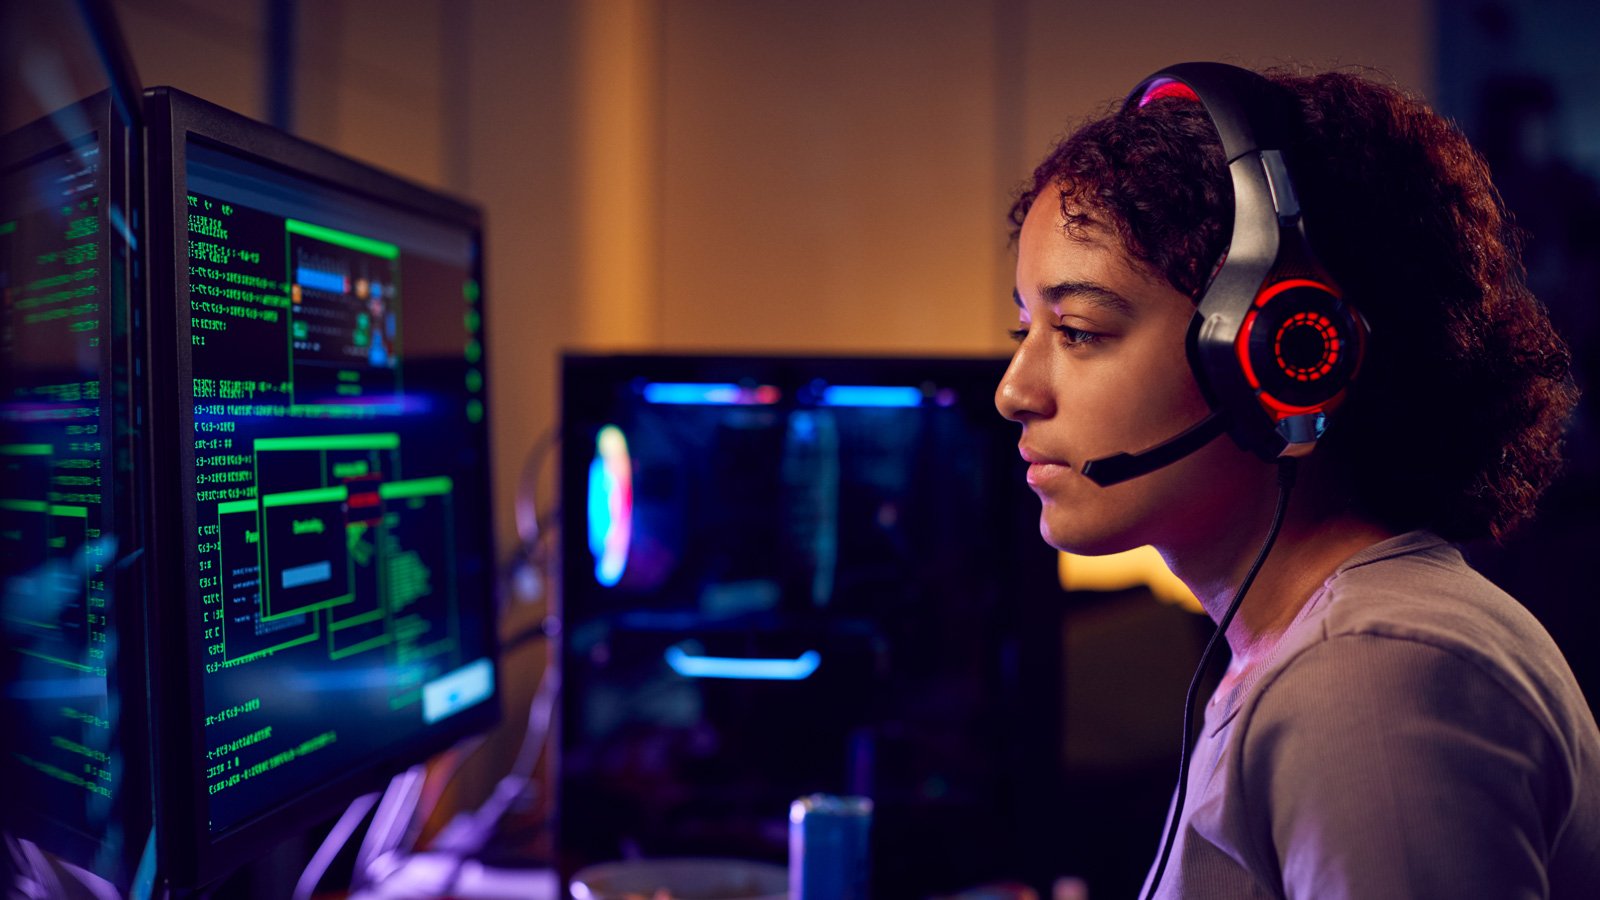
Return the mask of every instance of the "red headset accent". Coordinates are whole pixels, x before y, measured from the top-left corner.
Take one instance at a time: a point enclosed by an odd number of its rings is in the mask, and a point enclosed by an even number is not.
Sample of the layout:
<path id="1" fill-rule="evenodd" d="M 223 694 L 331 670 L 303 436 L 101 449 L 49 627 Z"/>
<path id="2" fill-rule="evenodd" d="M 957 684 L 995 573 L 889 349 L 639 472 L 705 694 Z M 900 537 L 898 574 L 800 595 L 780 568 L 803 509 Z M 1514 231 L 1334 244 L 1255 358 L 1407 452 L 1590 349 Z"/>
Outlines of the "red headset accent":
<path id="1" fill-rule="evenodd" d="M 1325 314 L 1301 311 L 1293 315 L 1278 329 L 1273 342 L 1275 360 L 1283 371 L 1298 381 L 1307 382 L 1318 380 L 1331 372 L 1339 357 L 1340 342 L 1337 330 L 1332 321 Z M 1284 338 L 1291 330 L 1311 327 L 1321 341 L 1321 349 L 1318 360 L 1308 366 L 1298 365 L 1284 356 Z"/>
<path id="2" fill-rule="evenodd" d="M 1159 99 L 1174 98 L 1183 99 L 1195 102 L 1201 102 L 1199 97 L 1195 90 L 1188 85 L 1176 80 L 1161 80 L 1151 84 L 1137 102 L 1140 107 Z"/>
<path id="3" fill-rule="evenodd" d="M 1284 375 L 1302 383 L 1315 382 L 1331 373 L 1346 349 L 1334 322 L 1321 312 L 1301 311 L 1293 314 L 1280 325 L 1273 337 L 1273 361 Z M 1282 421 L 1286 417 L 1320 411 L 1328 411 L 1337 406 L 1341 397 L 1309 406 L 1289 404 L 1269 393 L 1264 389 L 1251 357 L 1250 342 L 1259 313 L 1273 297 L 1290 289 L 1309 288 L 1340 297 L 1339 292 L 1326 283 L 1304 278 L 1292 278 L 1272 283 L 1257 295 L 1234 340 L 1234 352 L 1246 381 L 1260 403 L 1275 421 Z M 1322 341 L 1322 349 L 1317 360 L 1309 366 L 1286 360 L 1283 350 L 1283 340 L 1288 331 L 1310 327 Z"/>

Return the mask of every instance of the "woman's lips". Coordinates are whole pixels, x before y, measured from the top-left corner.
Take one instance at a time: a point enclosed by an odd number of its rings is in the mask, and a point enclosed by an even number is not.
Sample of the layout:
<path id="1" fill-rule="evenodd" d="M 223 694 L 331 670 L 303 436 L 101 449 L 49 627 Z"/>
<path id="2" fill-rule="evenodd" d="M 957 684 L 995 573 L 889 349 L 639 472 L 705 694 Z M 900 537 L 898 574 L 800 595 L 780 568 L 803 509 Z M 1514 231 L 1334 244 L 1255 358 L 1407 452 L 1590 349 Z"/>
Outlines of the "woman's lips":
<path id="1" fill-rule="evenodd" d="M 1047 463 L 1031 463 L 1028 468 L 1026 478 L 1027 483 L 1037 487 L 1056 480 L 1066 475 L 1071 469 L 1069 465 L 1063 463 L 1049 462 Z"/>
<path id="2" fill-rule="evenodd" d="M 1071 471 L 1071 465 L 1067 461 L 1051 457 L 1026 447 L 1019 447 L 1021 456 L 1029 464 L 1026 477 L 1028 484 L 1035 486 L 1058 479 Z"/>

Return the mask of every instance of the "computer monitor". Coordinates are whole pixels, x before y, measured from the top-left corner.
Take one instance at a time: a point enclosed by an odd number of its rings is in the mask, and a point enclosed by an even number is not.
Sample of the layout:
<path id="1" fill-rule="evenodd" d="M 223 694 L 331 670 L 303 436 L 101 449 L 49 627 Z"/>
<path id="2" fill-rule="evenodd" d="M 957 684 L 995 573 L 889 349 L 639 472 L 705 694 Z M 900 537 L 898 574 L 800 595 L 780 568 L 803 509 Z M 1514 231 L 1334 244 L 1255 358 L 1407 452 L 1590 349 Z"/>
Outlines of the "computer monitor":
<path id="1" fill-rule="evenodd" d="M 1015 426 L 998 415 L 992 402 L 1004 359 L 571 355 L 564 358 L 562 377 L 562 602 L 557 854 L 566 876 L 585 865 L 635 856 L 721 856 L 786 861 L 789 802 L 808 793 L 862 794 L 874 799 L 872 873 L 884 896 L 923 896 L 957 890 L 1020 871 L 1019 849 L 1042 740 L 1031 731 L 1028 616 L 1055 588 L 1055 555 L 1037 538 L 1038 504 L 1025 485 Z"/>
<path id="2" fill-rule="evenodd" d="M 394 773 L 498 719 L 485 370 L 480 211 L 170 88 L 146 92 L 150 183 L 149 429 L 152 436 L 152 634 L 160 869 L 178 886 L 210 883 Z"/>
<path id="3" fill-rule="evenodd" d="M 131 416 L 129 304 L 134 287 L 132 186 L 129 129 L 102 91 L 0 137 L 0 682 L 4 687 L 0 732 L 0 824 L 6 832 L 124 890 L 150 833 L 150 788 L 145 734 L 140 527 L 132 477 L 137 439 Z"/>

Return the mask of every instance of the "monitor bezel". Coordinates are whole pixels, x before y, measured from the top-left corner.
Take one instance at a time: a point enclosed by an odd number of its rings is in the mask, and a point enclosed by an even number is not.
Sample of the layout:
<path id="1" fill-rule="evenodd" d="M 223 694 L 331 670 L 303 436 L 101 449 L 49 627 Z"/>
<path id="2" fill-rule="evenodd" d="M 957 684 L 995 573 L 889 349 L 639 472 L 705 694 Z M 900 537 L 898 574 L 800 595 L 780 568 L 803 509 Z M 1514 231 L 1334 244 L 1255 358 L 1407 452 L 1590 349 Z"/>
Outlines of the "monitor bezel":
<path id="1" fill-rule="evenodd" d="M 159 869 L 170 883 L 185 888 L 213 883 L 295 834 L 329 818 L 356 796 L 381 786 L 390 776 L 443 750 L 465 736 L 487 730 L 499 721 L 502 688 L 497 664 L 493 696 L 388 752 L 350 769 L 320 787 L 213 835 L 208 829 L 204 769 L 202 660 L 198 655 L 202 632 L 198 593 L 184 574 L 197 569 L 192 505 L 182 502 L 182 492 L 193 482 L 181 436 L 193 433 L 193 409 L 178 402 L 183 384 L 192 377 L 190 318 L 179 310 L 189 291 L 187 252 L 187 148 L 191 140 L 347 195 L 471 230 L 476 244 L 473 278 L 483 285 L 483 216 L 475 206 L 316 145 L 173 88 L 159 87 L 146 91 L 150 191 L 149 426 L 152 439 L 151 493 L 153 521 L 150 538 L 154 588 L 151 618 L 153 693 L 157 699 L 155 745 Z M 483 602 L 489 658 L 499 658 L 494 596 Z M 479 459 L 489 460 L 488 416 L 479 432 Z M 486 532 L 492 537 L 492 487 L 485 482 Z"/>

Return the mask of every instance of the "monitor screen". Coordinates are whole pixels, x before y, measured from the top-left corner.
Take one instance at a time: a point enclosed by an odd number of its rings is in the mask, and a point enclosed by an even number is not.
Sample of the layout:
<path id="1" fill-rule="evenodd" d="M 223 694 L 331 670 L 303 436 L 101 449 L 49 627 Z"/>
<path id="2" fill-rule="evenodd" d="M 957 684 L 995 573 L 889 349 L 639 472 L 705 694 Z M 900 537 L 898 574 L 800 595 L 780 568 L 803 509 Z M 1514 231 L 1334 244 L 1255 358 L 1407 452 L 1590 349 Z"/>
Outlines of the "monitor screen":
<path id="1" fill-rule="evenodd" d="M 563 528 L 562 685 L 558 836 L 565 869 L 632 856 L 729 856 L 785 861 L 789 802 L 811 792 L 866 795 L 875 800 L 873 874 L 886 893 L 909 896 L 956 890 L 1007 872 L 1020 792 L 1013 749 L 1018 737 L 1019 615 L 1026 598 L 1050 588 L 1055 558 L 1037 537 L 1038 505 L 1024 485 L 1015 428 L 994 410 L 993 393 L 1006 362 L 993 359 L 650 357 L 568 356 L 563 368 Z"/>
<path id="2" fill-rule="evenodd" d="M 102 94 L 71 106 L 0 138 L 0 641 L 5 701 L 0 769 L 4 775 L 3 823 L 9 833 L 25 838 L 65 861 L 125 888 L 134 858 L 148 836 L 150 813 L 142 738 L 144 699 L 137 620 L 140 596 L 134 576 L 139 541 L 132 511 L 127 326 L 129 255 L 125 131 Z"/>
<path id="3" fill-rule="evenodd" d="M 152 220 L 153 255 L 172 264 L 170 292 L 152 292 L 153 345 L 152 366 L 154 432 L 178 438 L 168 457 L 157 451 L 157 529 L 173 540 L 163 560 L 182 563 L 157 574 L 172 606 L 155 630 L 175 651 L 158 697 L 177 762 L 161 775 L 162 809 L 175 837 L 169 869 L 177 880 L 209 880 L 284 830 L 300 827 L 364 785 L 491 723 L 497 712 L 479 217 L 476 210 L 169 89 L 152 92 L 152 181 L 166 205 Z"/>

